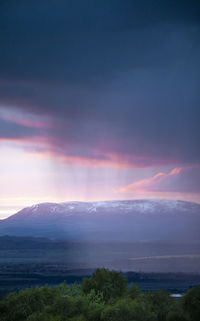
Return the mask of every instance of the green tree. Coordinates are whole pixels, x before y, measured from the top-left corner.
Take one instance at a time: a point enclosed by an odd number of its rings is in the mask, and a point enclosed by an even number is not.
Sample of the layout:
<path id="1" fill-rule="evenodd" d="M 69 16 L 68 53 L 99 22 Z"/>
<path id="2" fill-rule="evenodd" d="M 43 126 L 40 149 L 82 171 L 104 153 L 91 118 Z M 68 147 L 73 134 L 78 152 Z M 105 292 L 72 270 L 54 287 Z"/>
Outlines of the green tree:
<path id="1" fill-rule="evenodd" d="M 140 289 L 133 283 L 132 283 L 129 289 L 129 294 L 130 298 L 135 299 L 139 297 L 139 295 L 140 297 L 142 293 Z"/>
<path id="2" fill-rule="evenodd" d="M 156 321 L 156 316 L 154 312 L 152 310 L 150 305 L 146 302 L 142 300 L 133 300 L 129 298 L 125 297 L 127 298 L 122 298 L 115 302 L 115 304 L 111 305 L 107 305 L 103 311 L 102 310 L 101 320 L 104 321 L 152 321 Z"/>
<path id="3" fill-rule="evenodd" d="M 170 310 L 173 308 L 175 301 L 170 295 L 168 292 L 162 290 L 158 290 L 160 291 L 150 292 L 146 293 L 144 296 L 147 301 L 151 304 L 152 308 L 152 310 L 156 313 L 158 321 L 165 321 L 167 320 L 167 316 Z"/>
<path id="4" fill-rule="evenodd" d="M 84 279 L 81 287 L 75 283 L 73 286 L 68 286 L 64 283 L 58 286 L 54 287 L 45 286 L 32 288 L 7 295 L 0 303 L 0 321 L 200 321 L 200 285 L 186 292 L 181 301 L 174 300 L 167 292 L 163 291 L 150 292 L 144 294 L 133 284 L 127 289 L 126 281 L 120 273 L 103 269 L 97 269 L 90 279 Z"/>
<path id="5" fill-rule="evenodd" d="M 123 296 L 127 291 L 127 283 L 125 278 L 119 273 L 115 271 L 110 271 L 106 269 L 97 269 L 93 274 L 91 278 L 87 278 L 83 279 L 83 281 L 81 287 L 84 293 L 87 294 L 91 292 L 91 290 L 94 290 L 96 294 L 98 293 L 102 293 L 103 300 L 107 302 L 108 301 L 112 298 L 113 299 Z"/>
<path id="6" fill-rule="evenodd" d="M 45 306 L 53 303 L 54 299 L 57 294 L 57 289 L 48 287 L 49 286 L 38 287 L 22 290 L 18 293 L 9 293 L 1 303 L 0 308 L 1 318 L 2 320 L 17 321 L 26 321 L 29 316 L 34 313 L 43 311 Z"/>
<path id="7" fill-rule="evenodd" d="M 182 303 L 184 311 L 190 317 L 191 321 L 195 321 L 200 320 L 200 285 L 193 288 L 186 292 L 182 299 Z"/>
<path id="8" fill-rule="evenodd" d="M 174 302 L 173 306 L 171 306 L 170 310 L 167 315 L 167 319 L 165 320 L 170 321 L 188 321 L 188 320 L 186 316 L 184 311 L 183 310 L 182 305 L 180 300 L 174 300 Z"/>

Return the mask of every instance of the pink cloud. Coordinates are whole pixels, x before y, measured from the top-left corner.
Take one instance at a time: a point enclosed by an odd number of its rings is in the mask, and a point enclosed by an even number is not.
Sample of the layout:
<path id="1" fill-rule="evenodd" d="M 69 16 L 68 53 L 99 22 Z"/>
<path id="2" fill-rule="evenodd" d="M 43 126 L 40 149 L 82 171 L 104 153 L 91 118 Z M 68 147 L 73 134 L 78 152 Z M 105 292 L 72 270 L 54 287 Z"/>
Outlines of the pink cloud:
<path id="1" fill-rule="evenodd" d="M 6 141 L 12 143 L 26 151 L 26 152 L 34 154 L 41 158 L 50 159 L 54 159 L 62 164 L 67 166 L 98 167 L 106 167 L 111 166 L 117 169 L 134 168 L 142 168 L 154 166 L 162 164 L 168 165 L 168 161 L 163 159 L 161 160 L 155 159 L 152 157 L 145 157 L 138 155 L 134 155 L 117 153 L 109 152 L 101 147 L 83 148 L 79 143 L 75 144 L 74 142 L 68 141 L 66 140 L 65 145 L 59 143 L 61 142 L 54 137 L 46 135 L 39 135 L 41 134 L 36 132 L 30 137 L 0 137 L 0 141 Z M 158 173 L 154 179 L 159 179 L 156 177 L 163 173 Z M 172 171 L 172 175 L 175 171 L 177 168 Z M 139 186 L 142 182 L 138 182 Z"/>
<path id="2" fill-rule="evenodd" d="M 200 193 L 200 167 L 186 167 L 184 168 L 175 168 L 168 173 L 161 172 L 149 178 L 137 181 L 124 187 L 120 188 L 120 193 L 126 194 L 139 193 L 154 193 L 152 192 L 159 193 Z"/>
<path id="3" fill-rule="evenodd" d="M 107 135 L 107 130 L 101 127 L 94 128 L 90 128 L 90 123 L 79 122 L 79 131 L 74 130 L 74 123 L 64 119 L 64 123 L 55 117 L 53 122 L 50 116 L 39 115 L 24 111 L 16 107 L 0 107 L 0 121 L 2 121 L 0 140 L 10 141 L 15 143 L 30 153 L 35 153 L 41 157 L 50 158 L 54 158 L 64 164 L 72 166 L 87 166 L 98 167 L 111 166 L 118 169 L 125 168 L 141 168 L 167 165 L 180 166 L 180 162 L 172 157 L 160 154 L 154 154 L 149 145 L 149 152 L 145 152 L 145 154 L 133 147 L 129 149 L 126 141 L 121 137 L 117 141 L 114 134 Z M 164 178 L 159 175 L 151 179 L 155 182 Z M 97 139 L 93 139 L 95 130 L 99 133 Z M 138 182 L 143 186 L 149 182 Z M 173 171 L 171 175 L 176 174 Z"/>

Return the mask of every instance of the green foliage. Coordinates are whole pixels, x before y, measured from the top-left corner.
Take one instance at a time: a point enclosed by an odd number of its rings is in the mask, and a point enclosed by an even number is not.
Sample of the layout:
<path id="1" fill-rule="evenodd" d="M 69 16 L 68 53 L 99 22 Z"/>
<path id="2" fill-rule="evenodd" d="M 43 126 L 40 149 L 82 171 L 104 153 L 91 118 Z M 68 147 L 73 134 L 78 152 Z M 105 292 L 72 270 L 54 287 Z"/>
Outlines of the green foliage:
<path id="1" fill-rule="evenodd" d="M 131 299 L 135 299 L 139 297 L 142 294 L 139 288 L 133 283 L 132 283 L 130 288 L 129 291 L 129 295 Z"/>
<path id="2" fill-rule="evenodd" d="M 110 305 L 106 306 L 106 307 L 102 313 L 101 320 L 104 321 L 131 321 L 135 320 L 140 321 L 156 321 L 156 317 L 154 312 L 151 309 L 150 305 L 144 301 L 131 300 L 130 298 L 123 298 L 119 300 L 113 305 Z"/>
<path id="3" fill-rule="evenodd" d="M 83 315 L 78 315 L 80 316 L 76 316 L 72 318 L 66 320 L 71 321 L 87 321 Z"/>
<path id="4" fill-rule="evenodd" d="M 166 320 L 169 321 L 188 321 L 188 317 L 187 319 L 186 317 L 183 312 L 184 311 L 170 311 L 168 315 Z"/>
<path id="5" fill-rule="evenodd" d="M 42 287 L 37 287 L 28 289 L 21 291 L 17 294 L 13 293 L 7 295 L 1 304 L 0 308 L 0 312 L 2 315 L 2 320 L 17 321 L 21 321 L 26 320 L 32 314 L 36 312 L 42 312 L 45 306 L 52 304 L 55 296 L 57 292 L 57 288 L 51 288 L 47 286 Z"/>
<path id="6" fill-rule="evenodd" d="M 200 285 L 191 289 L 183 296 L 182 301 L 184 312 L 188 315 L 191 320 L 192 321 L 200 320 Z"/>
<path id="7" fill-rule="evenodd" d="M 49 315 L 49 314 L 45 312 L 40 312 L 42 313 L 36 313 L 32 314 L 28 317 L 27 321 L 61 321 L 60 317 L 59 316 L 53 317 L 55 316 Z"/>
<path id="8" fill-rule="evenodd" d="M 95 290 L 95 293 L 102 293 L 103 299 L 103 300 L 107 302 L 108 301 L 112 298 L 113 299 L 118 298 L 122 296 L 127 292 L 127 288 L 126 279 L 119 273 L 115 271 L 110 271 L 106 269 L 97 269 L 93 274 L 91 278 L 89 279 L 87 278 L 83 279 L 82 286 L 81 284 L 82 289 L 85 294 L 89 293 L 91 290 Z"/>
<path id="9" fill-rule="evenodd" d="M 51 287 L 47 286 L 31 288 L 17 293 L 12 293 L 6 296 L 0 303 L 0 321 L 196 321 L 200 320 L 200 286 L 189 290 L 184 296 L 182 300 L 178 301 L 170 296 L 167 292 L 163 291 L 150 292 L 143 294 L 133 283 L 128 290 L 125 280 L 121 274 L 113 271 L 109 271 L 105 269 L 98 269 L 90 279 L 86 278 L 80 286 L 76 284 L 72 286 L 68 286 L 64 283 L 56 287 Z"/>
<path id="10" fill-rule="evenodd" d="M 167 320 L 167 316 L 170 310 L 173 309 L 174 304 L 175 302 L 168 292 L 161 290 L 160 291 L 150 292 L 145 295 L 146 300 L 151 304 L 152 308 L 152 309 L 157 315 L 157 320 L 160 321 L 165 321 Z"/>
<path id="11" fill-rule="evenodd" d="M 172 305 L 170 311 L 168 311 L 167 318 L 166 320 L 169 321 L 188 321 L 188 319 L 185 314 L 185 313 L 182 308 L 182 305 L 180 300 L 173 302 L 173 307 Z"/>

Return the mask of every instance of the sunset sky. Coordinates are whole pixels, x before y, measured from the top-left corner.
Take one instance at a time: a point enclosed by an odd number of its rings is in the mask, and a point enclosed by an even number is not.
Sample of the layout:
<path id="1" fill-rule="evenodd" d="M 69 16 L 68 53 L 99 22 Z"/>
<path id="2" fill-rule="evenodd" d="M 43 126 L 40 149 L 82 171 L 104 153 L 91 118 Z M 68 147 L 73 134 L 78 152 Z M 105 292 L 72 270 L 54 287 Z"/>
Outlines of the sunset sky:
<path id="1" fill-rule="evenodd" d="M 92 1 L 84 0 L 1 0 L 0 5 L 0 182 L 0 218 L 5 218 L 23 207 L 42 202 L 56 202 L 76 200 L 82 201 L 147 198 L 176 199 L 200 202 L 200 59 L 200 2 L 196 0 L 98 0 Z"/>

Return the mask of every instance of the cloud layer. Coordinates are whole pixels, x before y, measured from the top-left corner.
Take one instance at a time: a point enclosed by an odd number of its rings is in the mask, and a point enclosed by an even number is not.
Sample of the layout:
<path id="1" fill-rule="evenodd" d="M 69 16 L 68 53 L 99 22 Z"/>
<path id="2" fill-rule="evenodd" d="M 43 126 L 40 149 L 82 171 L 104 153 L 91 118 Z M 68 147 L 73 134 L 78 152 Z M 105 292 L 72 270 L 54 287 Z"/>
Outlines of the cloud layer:
<path id="1" fill-rule="evenodd" d="M 137 181 L 127 186 L 120 189 L 120 192 L 124 194 L 143 193 L 150 193 L 154 192 L 159 193 L 200 193 L 200 167 L 192 168 L 175 168 L 168 173 L 161 172 L 149 178 Z"/>
<path id="2" fill-rule="evenodd" d="M 155 0 L 124 0 L 91 1 L 37 0 L 31 2 L 8 0 L 0 2 L 0 40 L 1 44 L 0 59 L 0 140 L 14 142 L 28 151 L 58 159 L 64 165 L 93 167 L 100 166 L 115 166 L 115 168 L 137 168 L 164 167 L 177 169 L 167 172 L 161 173 L 128 185 L 121 192 L 132 193 L 136 190 L 145 192 L 173 192 L 180 191 L 184 193 L 199 192 L 198 184 L 200 160 L 199 137 L 200 104 L 199 84 L 200 64 L 199 60 L 200 52 L 200 3 L 196 0 L 189 1 L 185 0 L 165 1 Z"/>

